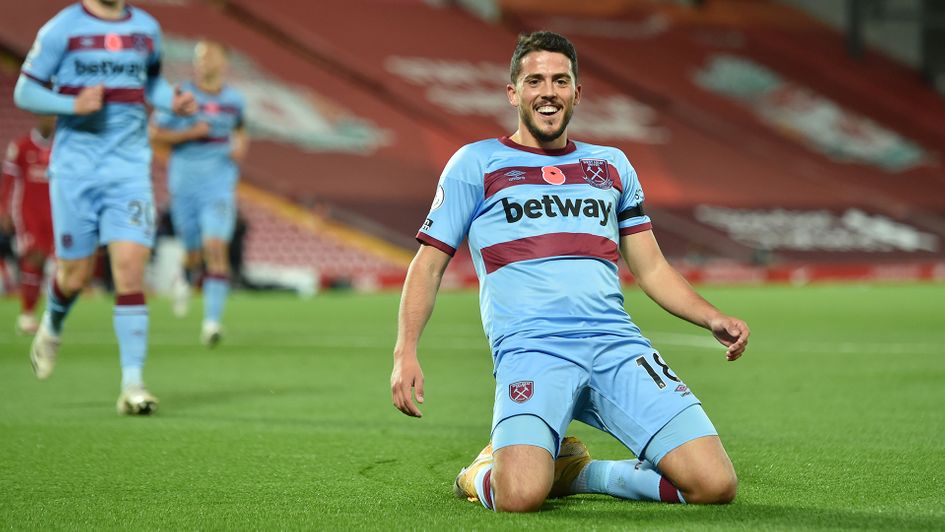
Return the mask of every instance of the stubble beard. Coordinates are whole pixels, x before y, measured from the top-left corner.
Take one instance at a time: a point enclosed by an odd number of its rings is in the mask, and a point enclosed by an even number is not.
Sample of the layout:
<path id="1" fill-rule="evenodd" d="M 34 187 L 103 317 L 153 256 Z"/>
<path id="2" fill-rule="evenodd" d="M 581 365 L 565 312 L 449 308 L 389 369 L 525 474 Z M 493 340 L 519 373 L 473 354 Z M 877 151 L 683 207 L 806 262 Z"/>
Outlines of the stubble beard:
<path id="1" fill-rule="evenodd" d="M 533 121 L 529 110 L 522 106 L 519 107 L 521 120 L 534 138 L 541 143 L 549 143 L 558 139 L 565 131 L 573 115 L 574 106 L 566 106 L 564 110 L 565 114 L 560 127 L 548 133 L 540 129 L 537 124 Z"/>

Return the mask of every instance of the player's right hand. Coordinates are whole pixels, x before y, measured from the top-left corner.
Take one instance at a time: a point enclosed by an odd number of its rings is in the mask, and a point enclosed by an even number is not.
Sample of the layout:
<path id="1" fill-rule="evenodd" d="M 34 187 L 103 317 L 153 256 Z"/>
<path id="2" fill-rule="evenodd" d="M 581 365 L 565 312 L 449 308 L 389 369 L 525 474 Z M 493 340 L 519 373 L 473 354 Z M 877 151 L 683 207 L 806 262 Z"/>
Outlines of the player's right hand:
<path id="1" fill-rule="evenodd" d="M 737 360 L 746 350 L 750 334 L 750 330 L 747 324 L 743 320 L 733 317 L 724 315 L 720 315 L 709 322 L 709 328 L 717 340 L 722 344 L 727 347 L 726 358 L 729 361 Z"/>
<path id="2" fill-rule="evenodd" d="M 393 405 L 406 415 L 414 417 L 422 417 L 422 413 L 414 402 L 412 391 L 416 393 L 416 402 L 420 404 L 424 403 L 423 390 L 423 374 L 415 354 L 399 356 L 395 354 L 395 360 L 391 378 L 391 391 Z"/>
<path id="3" fill-rule="evenodd" d="M 74 111 L 76 115 L 88 115 L 99 111 L 103 108 L 104 102 L 104 85 L 100 84 L 99 85 L 83 87 L 76 96 L 74 102 Z"/>
<path id="4" fill-rule="evenodd" d="M 193 93 L 189 91 L 182 91 L 179 86 L 174 88 L 174 94 L 171 105 L 172 112 L 181 116 L 190 116 L 195 114 L 198 110 L 199 106 Z"/>
<path id="5" fill-rule="evenodd" d="M 209 123 L 202 121 L 197 121 L 192 127 L 190 131 L 191 135 L 194 140 L 201 139 L 209 137 L 211 131 Z"/>

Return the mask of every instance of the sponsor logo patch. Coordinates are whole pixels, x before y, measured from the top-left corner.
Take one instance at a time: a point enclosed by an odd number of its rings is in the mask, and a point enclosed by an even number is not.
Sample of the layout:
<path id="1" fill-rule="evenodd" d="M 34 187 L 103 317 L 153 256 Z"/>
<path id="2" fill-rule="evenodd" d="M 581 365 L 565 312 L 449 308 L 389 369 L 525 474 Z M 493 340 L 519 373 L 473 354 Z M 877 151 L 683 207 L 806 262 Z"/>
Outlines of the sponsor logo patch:
<path id="1" fill-rule="evenodd" d="M 37 38 L 34 42 L 24 62 L 23 67 L 24 69 L 28 69 L 32 67 L 32 63 L 34 59 L 40 55 L 42 48 L 41 42 Z"/>
<path id="2" fill-rule="evenodd" d="M 61 236 L 61 243 L 63 247 L 67 249 L 72 247 L 73 243 L 73 238 L 71 234 L 67 233 L 66 233 Z"/>
<path id="3" fill-rule="evenodd" d="M 579 159 L 584 173 L 584 178 L 590 185 L 600 189 L 606 190 L 612 188 L 614 182 L 609 175 L 609 165 L 606 160 L 598 159 Z"/>
<path id="4" fill-rule="evenodd" d="M 436 210 L 444 204 L 445 198 L 445 191 L 442 185 L 438 185 L 431 207 L 431 212 Z"/>
<path id="5" fill-rule="evenodd" d="M 534 381 L 519 381 L 509 385 L 509 395 L 511 400 L 517 403 L 523 403 L 529 400 L 533 396 L 534 388 Z"/>
<path id="6" fill-rule="evenodd" d="M 545 194 L 539 199 L 530 199 L 520 203 L 502 197 L 501 201 L 505 216 L 508 223 L 515 223 L 526 217 L 532 219 L 545 217 L 554 218 L 559 216 L 564 217 L 579 217 L 598 218 L 600 227 L 606 226 L 613 210 L 613 203 L 593 198 L 563 198 L 555 194 Z"/>
<path id="7" fill-rule="evenodd" d="M 433 224 L 433 220 L 429 218 L 427 218 L 423 224 L 421 228 L 421 230 L 427 231 L 431 228 Z"/>

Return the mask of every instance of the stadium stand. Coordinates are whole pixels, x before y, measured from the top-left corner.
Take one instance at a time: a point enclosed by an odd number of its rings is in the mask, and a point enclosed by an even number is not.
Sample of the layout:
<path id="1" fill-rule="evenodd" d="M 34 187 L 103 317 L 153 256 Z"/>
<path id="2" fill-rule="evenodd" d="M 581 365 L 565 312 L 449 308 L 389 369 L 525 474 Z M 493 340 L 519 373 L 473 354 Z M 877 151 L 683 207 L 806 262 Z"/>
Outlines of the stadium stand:
<path id="1" fill-rule="evenodd" d="M 243 19 L 256 19 L 285 31 L 282 40 L 327 63 L 334 60 L 403 101 L 405 108 L 435 108 L 471 140 L 506 130 L 512 117 L 500 94 L 506 67 L 495 58 L 505 58 L 517 31 L 550 28 L 570 34 L 583 52 L 582 75 L 587 97 L 571 129 L 575 138 L 617 145 L 629 153 L 643 178 L 664 247 L 672 257 L 731 259 L 741 262 L 890 262 L 938 259 L 942 255 L 941 148 L 945 143 L 942 125 L 933 118 L 945 105 L 915 74 L 881 57 L 864 66 L 845 57 L 839 35 L 802 14 L 768 2 L 713 2 L 704 10 L 647 2 L 503 2 L 507 27 L 493 26 L 454 9 L 436 9 L 421 3 L 353 1 L 306 19 L 306 2 L 285 0 L 263 6 L 247 0 L 230 0 L 230 10 Z M 357 32 L 343 23 L 357 16 Z M 813 42 L 817 55 L 797 42 Z M 384 32 L 394 20 L 400 32 Z"/>
<path id="2" fill-rule="evenodd" d="M 168 37 L 166 68 L 171 80 L 186 77 L 192 40 L 204 35 L 226 42 L 234 52 L 234 82 L 249 95 L 249 126 L 255 142 L 245 173 L 246 189 L 260 193 L 240 196 L 254 219 L 247 259 L 318 264 L 319 271 L 365 272 L 366 283 L 402 277 L 403 256 L 414 246 L 410 239 L 426 212 L 438 172 L 454 150 L 466 142 L 510 133 L 516 115 L 504 99 L 509 54 L 518 32 L 544 28 L 560 31 L 574 40 L 580 52 L 585 99 L 573 122 L 572 138 L 622 147 L 639 171 L 663 249 L 694 281 L 802 281 L 825 278 L 945 278 L 945 204 L 942 200 L 945 102 L 910 70 L 878 55 L 859 62 L 846 56 L 840 34 L 797 11 L 766 1 L 716 0 L 701 8 L 641 0 L 590 2 L 501 0 L 502 23 L 488 23 L 457 7 L 438 7 L 422 1 L 347 0 L 313 8 L 307 0 L 140 2 L 160 19 Z M 14 54 L 24 55 L 39 23 L 67 1 L 38 0 L 16 6 L 0 24 L 0 44 Z M 358 227 L 406 250 L 393 259 L 360 244 L 347 254 L 354 231 L 320 241 L 330 219 L 312 214 L 312 205 L 370 223 Z M 454 282 L 470 280 L 470 264 L 465 252 L 450 267 Z M 280 210 L 321 218 L 306 233 L 312 240 L 300 245 L 298 229 L 306 224 Z M 262 194 L 283 202 L 261 202 Z"/>

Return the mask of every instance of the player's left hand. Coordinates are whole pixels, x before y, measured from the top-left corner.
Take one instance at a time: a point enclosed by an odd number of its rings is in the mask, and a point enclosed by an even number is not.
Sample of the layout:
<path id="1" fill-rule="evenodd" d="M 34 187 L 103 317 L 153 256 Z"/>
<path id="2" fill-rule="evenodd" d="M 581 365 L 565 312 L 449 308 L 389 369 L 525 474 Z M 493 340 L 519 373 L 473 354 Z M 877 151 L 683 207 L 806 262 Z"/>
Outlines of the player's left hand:
<path id="1" fill-rule="evenodd" d="M 175 88 L 175 93 L 172 101 L 171 108 L 172 112 L 178 115 L 185 116 L 190 116 L 196 113 L 198 109 L 198 105 L 192 92 L 186 91 L 182 92 L 179 88 Z"/>
<path id="2" fill-rule="evenodd" d="M 737 360 L 744 352 L 747 347 L 750 331 L 748 326 L 744 321 L 730 316 L 721 315 L 709 322 L 709 327 L 716 339 L 722 344 L 727 347 L 726 358 L 729 361 Z"/>
<path id="3" fill-rule="evenodd" d="M 230 152 L 230 156 L 233 161 L 238 164 L 242 164 L 246 157 L 247 151 L 247 143 L 241 139 L 235 139 L 232 145 L 232 148 Z"/>

